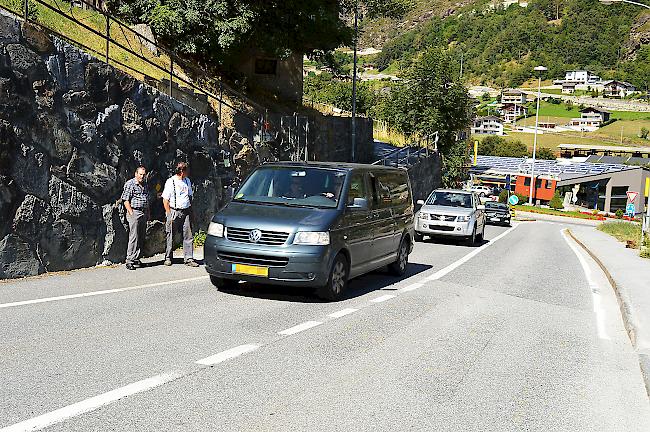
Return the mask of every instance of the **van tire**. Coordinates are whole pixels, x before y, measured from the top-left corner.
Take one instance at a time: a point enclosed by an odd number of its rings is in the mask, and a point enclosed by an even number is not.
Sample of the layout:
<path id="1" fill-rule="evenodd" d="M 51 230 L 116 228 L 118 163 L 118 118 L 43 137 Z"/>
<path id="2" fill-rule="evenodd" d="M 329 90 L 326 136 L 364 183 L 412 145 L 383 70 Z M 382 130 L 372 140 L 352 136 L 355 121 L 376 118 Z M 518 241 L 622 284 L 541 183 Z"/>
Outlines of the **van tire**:
<path id="1" fill-rule="evenodd" d="M 415 232 L 414 236 L 414 240 L 417 242 L 423 242 L 424 240 L 424 234 L 417 232 Z"/>
<path id="2" fill-rule="evenodd" d="M 238 285 L 238 281 L 224 278 L 221 278 L 216 276 L 210 275 L 210 280 L 213 285 L 219 290 L 223 290 L 235 288 Z"/>
<path id="3" fill-rule="evenodd" d="M 397 252 L 397 257 L 396 261 L 390 264 L 388 268 L 391 273 L 396 276 L 403 276 L 406 272 L 408 265 L 408 257 L 410 250 L 410 243 L 408 237 L 404 237 L 401 242 Z"/>
<path id="4" fill-rule="evenodd" d="M 345 256 L 340 252 L 335 258 L 329 273 L 328 279 L 326 284 L 316 290 L 316 295 L 323 300 L 331 301 L 335 301 L 340 299 L 347 288 L 349 273 L 349 265 Z"/>

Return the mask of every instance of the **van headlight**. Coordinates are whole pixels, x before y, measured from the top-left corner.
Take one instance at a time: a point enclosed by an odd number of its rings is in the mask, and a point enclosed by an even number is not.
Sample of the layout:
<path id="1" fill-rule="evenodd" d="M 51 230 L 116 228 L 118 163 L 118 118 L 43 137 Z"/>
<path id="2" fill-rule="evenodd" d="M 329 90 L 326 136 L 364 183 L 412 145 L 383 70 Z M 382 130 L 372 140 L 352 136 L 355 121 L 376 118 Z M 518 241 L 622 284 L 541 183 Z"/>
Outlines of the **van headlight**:
<path id="1" fill-rule="evenodd" d="M 208 229 L 207 234 L 210 235 L 217 237 L 223 237 L 224 235 L 224 225 L 219 223 L 213 222 L 212 221 L 209 225 Z"/>
<path id="2" fill-rule="evenodd" d="M 458 221 L 456 222 L 468 222 L 470 221 L 472 216 L 470 215 L 466 215 L 464 216 L 458 216 L 456 220 Z"/>
<path id="3" fill-rule="evenodd" d="M 297 232 L 294 238 L 293 244 L 300 245 L 330 245 L 330 236 L 329 232 Z"/>

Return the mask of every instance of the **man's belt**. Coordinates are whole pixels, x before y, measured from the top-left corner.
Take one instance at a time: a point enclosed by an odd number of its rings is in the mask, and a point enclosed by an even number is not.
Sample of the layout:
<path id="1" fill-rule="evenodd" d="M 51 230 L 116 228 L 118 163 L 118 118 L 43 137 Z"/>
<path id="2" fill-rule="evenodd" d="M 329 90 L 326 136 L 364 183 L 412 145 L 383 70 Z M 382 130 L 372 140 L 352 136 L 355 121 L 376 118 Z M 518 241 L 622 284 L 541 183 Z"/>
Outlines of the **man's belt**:
<path id="1" fill-rule="evenodd" d="M 191 207 L 183 208 L 179 208 L 169 207 L 173 210 L 178 211 L 183 211 L 191 209 L 189 208 Z"/>

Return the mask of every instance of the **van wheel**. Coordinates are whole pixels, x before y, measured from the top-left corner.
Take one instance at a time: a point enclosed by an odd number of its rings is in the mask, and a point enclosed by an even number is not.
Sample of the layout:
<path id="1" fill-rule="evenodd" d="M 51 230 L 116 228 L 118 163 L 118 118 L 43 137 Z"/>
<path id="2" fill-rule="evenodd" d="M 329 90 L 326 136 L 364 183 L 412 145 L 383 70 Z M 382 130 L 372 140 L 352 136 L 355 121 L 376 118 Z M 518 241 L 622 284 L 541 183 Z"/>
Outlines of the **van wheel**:
<path id="1" fill-rule="evenodd" d="M 223 290 L 235 288 L 237 286 L 238 282 L 237 280 L 234 280 L 222 278 L 210 275 L 210 280 L 213 285 L 219 290 Z"/>
<path id="2" fill-rule="evenodd" d="M 414 239 L 417 242 L 423 242 L 424 238 L 424 235 L 421 233 L 415 232 Z"/>
<path id="3" fill-rule="evenodd" d="M 335 301 L 341 298 L 347 287 L 349 274 L 349 268 L 347 260 L 343 254 L 338 254 L 335 258 L 332 266 L 330 272 L 326 285 L 318 289 L 316 293 L 319 298 L 329 301 Z"/>
<path id="4" fill-rule="evenodd" d="M 397 253 L 397 260 L 389 265 L 389 271 L 393 274 L 397 276 L 403 276 L 406 272 L 407 267 L 408 263 L 408 259 L 410 244 L 407 237 L 402 239 L 402 240 Z"/>

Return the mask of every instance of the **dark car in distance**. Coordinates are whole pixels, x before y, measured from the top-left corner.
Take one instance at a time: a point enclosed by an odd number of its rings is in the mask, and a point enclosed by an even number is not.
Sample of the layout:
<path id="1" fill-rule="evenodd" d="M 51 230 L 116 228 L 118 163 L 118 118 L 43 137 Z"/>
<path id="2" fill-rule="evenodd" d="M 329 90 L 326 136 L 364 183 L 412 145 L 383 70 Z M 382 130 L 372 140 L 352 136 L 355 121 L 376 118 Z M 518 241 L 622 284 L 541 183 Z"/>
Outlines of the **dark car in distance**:
<path id="1" fill-rule="evenodd" d="M 489 201 L 485 203 L 485 212 L 487 223 L 492 224 L 504 224 L 509 226 L 511 223 L 511 212 L 509 207 L 507 204 Z"/>
<path id="2" fill-rule="evenodd" d="M 386 265 L 396 276 L 405 274 L 414 238 L 414 213 L 411 188 L 407 172 L 401 169 L 361 164 L 306 162 L 277 162 L 260 166 L 249 175 L 228 205 L 213 217 L 205 244 L 205 263 L 212 282 L 218 289 L 232 286 L 241 280 L 252 282 L 308 287 L 314 288 L 318 296 L 328 300 L 338 300 L 346 289 L 348 280 Z"/>

